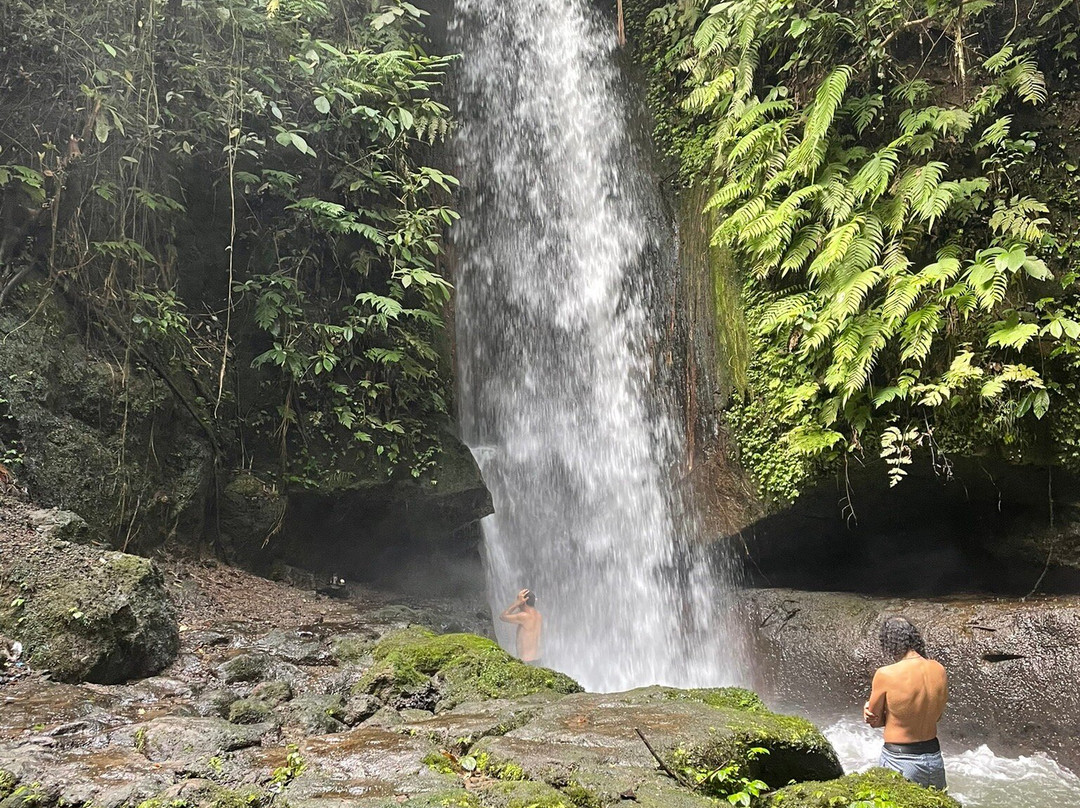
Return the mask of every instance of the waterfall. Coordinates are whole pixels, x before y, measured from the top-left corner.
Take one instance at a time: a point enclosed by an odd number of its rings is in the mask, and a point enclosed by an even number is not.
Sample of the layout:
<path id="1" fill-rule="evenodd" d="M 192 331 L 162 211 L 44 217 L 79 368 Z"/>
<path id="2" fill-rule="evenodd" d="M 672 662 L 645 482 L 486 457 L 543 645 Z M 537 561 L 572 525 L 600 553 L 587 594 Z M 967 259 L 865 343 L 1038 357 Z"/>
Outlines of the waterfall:
<path id="1" fill-rule="evenodd" d="M 654 683 L 711 687 L 741 680 L 741 657 L 722 575 L 701 551 L 693 510 L 685 506 L 677 485 L 685 467 L 681 434 L 669 397 L 662 394 L 657 357 L 662 325 L 656 284 L 657 268 L 674 261 L 674 241 L 646 160 L 629 135 L 629 101 L 614 62 L 615 28 L 583 0 L 456 0 L 450 28 L 454 48 L 463 54 L 457 79 L 459 171 L 463 182 L 463 218 L 455 229 L 457 360 L 462 436 L 475 454 L 494 499 L 495 513 L 483 521 L 484 556 L 493 613 L 503 610 L 521 587 L 533 589 L 544 620 L 543 663 L 574 676 L 590 690 L 616 690 Z M 512 627 L 497 624 L 503 646 L 513 649 Z"/>

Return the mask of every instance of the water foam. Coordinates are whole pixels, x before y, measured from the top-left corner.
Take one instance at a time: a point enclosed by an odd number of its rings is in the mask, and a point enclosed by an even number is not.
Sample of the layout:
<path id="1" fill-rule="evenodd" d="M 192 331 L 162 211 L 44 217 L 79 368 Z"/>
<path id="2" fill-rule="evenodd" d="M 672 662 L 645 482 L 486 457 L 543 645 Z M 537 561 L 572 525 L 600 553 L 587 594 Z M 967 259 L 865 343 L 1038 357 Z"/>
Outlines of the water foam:
<path id="1" fill-rule="evenodd" d="M 956 754 L 947 750 L 944 756 L 950 793 L 968 808 L 1080 808 L 1080 778 L 1044 754 L 1037 754 L 1012 758 L 997 755 L 985 744 Z M 854 718 L 844 718 L 830 725 L 824 732 L 835 748 L 846 771 L 861 771 L 876 765 L 881 747 L 881 733 Z"/>

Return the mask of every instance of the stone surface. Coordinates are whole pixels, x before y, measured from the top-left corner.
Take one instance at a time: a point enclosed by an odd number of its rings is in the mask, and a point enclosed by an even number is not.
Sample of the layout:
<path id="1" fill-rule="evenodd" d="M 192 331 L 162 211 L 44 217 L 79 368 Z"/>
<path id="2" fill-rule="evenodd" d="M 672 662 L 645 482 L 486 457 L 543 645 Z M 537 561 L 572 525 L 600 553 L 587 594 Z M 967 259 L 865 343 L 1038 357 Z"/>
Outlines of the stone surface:
<path id="1" fill-rule="evenodd" d="M 760 589 L 746 591 L 743 598 L 752 625 L 757 627 L 753 640 L 763 691 L 779 702 L 798 702 L 820 716 L 855 710 L 866 698 L 874 669 L 883 662 L 877 638 L 883 616 L 902 613 L 923 630 L 929 654 L 944 664 L 949 674 L 949 704 L 941 724 L 942 736 L 946 742 L 962 742 L 970 747 L 989 742 L 997 752 L 1008 754 L 1045 750 L 1069 767 L 1080 767 L 1080 752 L 1075 745 L 1075 732 L 1080 723 L 1080 696 L 1074 684 L 1080 679 L 1080 598 L 1047 598 L 1028 601 L 947 599 L 934 601 L 871 598 L 852 594 Z"/>
<path id="2" fill-rule="evenodd" d="M 333 799 L 349 801 L 364 798 L 393 798 L 397 796 L 444 791 L 461 787 L 459 780 L 433 771 L 421 761 L 436 750 L 428 740 L 379 729 L 365 727 L 320 738 L 308 739 L 299 744 L 299 753 L 307 765 L 302 774 L 291 782 L 283 792 L 285 799 L 292 805 L 298 800 L 315 799 Z M 272 769 L 284 762 L 280 750 L 268 750 L 261 755 L 262 768 Z"/>
<path id="3" fill-rule="evenodd" d="M 791 780 L 820 779 L 841 776 L 842 770 L 831 745 L 813 725 L 802 719 L 770 713 L 752 693 L 737 689 L 690 691 L 653 687 L 615 694 L 573 694 L 540 709 L 536 717 L 505 735 L 481 739 L 475 749 L 489 754 L 496 765 L 518 765 L 527 778 L 555 784 L 571 778 L 612 800 L 656 768 L 656 762 L 637 733 L 638 729 L 670 766 L 682 765 L 711 770 L 746 758 L 748 749 L 761 746 L 770 753 L 748 764 L 748 772 L 777 788 Z"/>
<path id="4" fill-rule="evenodd" d="M 46 509 L 33 509 L 27 512 L 27 518 L 37 533 L 46 541 L 57 540 L 79 543 L 89 543 L 95 539 L 93 531 L 82 517 L 71 511 L 54 508 Z"/>
<path id="5" fill-rule="evenodd" d="M 320 735 L 338 732 L 346 730 L 344 702 L 342 696 L 335 694 L 324 695 L 311 694 L 297 697 L 290 703 L 287 724 L 298 727 L 305 735 Z"/>
<path id="6" fill-rule="evenodd" d="M 224 548 L 230 560 L 242 563 L 263 555 L 267 545 L 279 531 L 286 509 L 287 501 L 285 496 L 273 485 L 246 471 L 237 473 L 223 485 L 217 501 L 218 509 L 216 524 L 219 544 Z"/>
<path id="7" fill-rule="evenodd" d="M 87 330 L 54 287 L 27 283 L 27 295 L 0 313 L 0 397 L 6 401 L 6 439 L 21 447 L 23 458 L 18 477 L 39 504 L 64 506 L 79 514 L 102 540 L 131 549 L 152 549 L 171 537 L 194 538 L 203 530 L 213 452 L 201 428 L 155 373 L 136 361 L 125 367 L 115 358 L 124 354 L 90 349 L 84 338 Z"/>
<path id="8" fill-rule="evenodd" d="M 53 540 L 42 542 L 15 557 L 0 558 L 0 631 L 22 641 L 26 658 L 35 666 L 48 669 L 60 680 L 113 683 L 157 673 L 172 661 L 179 647 L 179 632 L 174 606 L 156 566 L 145 558 Z"/>

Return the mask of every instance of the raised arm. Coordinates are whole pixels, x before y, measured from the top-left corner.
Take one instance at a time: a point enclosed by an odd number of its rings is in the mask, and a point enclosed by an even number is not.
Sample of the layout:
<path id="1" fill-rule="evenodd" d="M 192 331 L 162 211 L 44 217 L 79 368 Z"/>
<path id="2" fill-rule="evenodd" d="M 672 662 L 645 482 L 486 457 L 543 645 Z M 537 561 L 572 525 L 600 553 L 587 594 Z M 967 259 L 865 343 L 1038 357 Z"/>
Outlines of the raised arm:
<path id="1" fill-rule="evenodd" d="M 869 726 L 876 728 L 884 727 L 886 720 L 887 701 L 884 676 L 879 669 L 874 676 L 870 697 L 864 706 L 864 719 Z"/>
<path id="2" fill-rule="evenodd" d="M 515 602 L 500 614 L 500 621 L 511 623 L 521 623 L 525 617 L 520 612 L 521 607 L 525 605 L 528 589 L 519 592 Z"/>

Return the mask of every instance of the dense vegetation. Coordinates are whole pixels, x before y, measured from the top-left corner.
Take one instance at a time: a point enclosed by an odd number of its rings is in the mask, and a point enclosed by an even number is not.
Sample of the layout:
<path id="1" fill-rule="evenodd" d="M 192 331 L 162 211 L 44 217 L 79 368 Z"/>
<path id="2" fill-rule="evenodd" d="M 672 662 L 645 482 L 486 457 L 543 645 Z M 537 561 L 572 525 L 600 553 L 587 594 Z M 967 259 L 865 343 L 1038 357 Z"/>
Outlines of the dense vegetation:
<path id="1" fill-rule="evenodd" d="M 1011 459 L 1080 464 L 1080 405 L 1077 394 L 1080 305 L 1076 284 L 1080 246 L 1076 221 L 1080 197 L 1079 97 L 1075 93 L 1080 7 L 1060 0 L 1026 0 L 1018 5 L 990 0 L 823 2 L 819 0 L 727 0 L 716 4 L 679 0 L 637 5 L 630 17 L 638 57 L 648 69 L 658 143 L 677 164 L 683 186 L 705 194 L 705 214 L 713 223 L 714 266 L 740 286 L 742 315 L 722 324 L 730 344 L 746 344 L 727 421 L 763 495 L 775 501 L 789 500 L 818 473 L 857 459 L 883 458 L 895 485 L 916 454 L 925 454 L 946 474 L 949 455 L 997 453 Z"/>
<path id="2" fill-rule="evenodd" d="M 51 2 L 0 0 L 0 188 L 3 194 L 0 251 L 0 307 L 18 303 L 32 315 L 41 286 L 64 297 L 91 336 L 119 355 L 120 365 L 151 368 L 183 402 L 219 455 L 238 467 L 260 464 L 292 482 L 312 483 L 331 466 L 344 473 L 407 470 L 419 476 L 438 456 L 438 423 L 446 411 L 441 314 L 450 286 L 437 270 L 443 232 L 456 216 L 448 204 L 455 180 L 426 163 L 425 154 L 449 131 L 448 109 L 434 98 L 448 60 L 425 52 L 420 38 L 424 12 L 404 0 L 250 0 Z"/>

